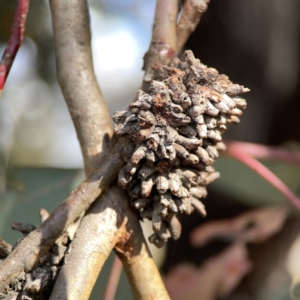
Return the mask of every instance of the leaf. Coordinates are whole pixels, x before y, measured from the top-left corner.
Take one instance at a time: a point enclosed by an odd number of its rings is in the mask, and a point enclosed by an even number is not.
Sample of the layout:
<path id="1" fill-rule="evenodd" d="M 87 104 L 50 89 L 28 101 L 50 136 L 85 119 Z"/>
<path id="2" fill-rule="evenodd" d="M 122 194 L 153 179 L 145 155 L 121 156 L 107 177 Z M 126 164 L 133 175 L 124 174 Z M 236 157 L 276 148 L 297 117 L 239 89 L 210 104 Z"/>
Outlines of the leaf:
<path id="1" fill-rule="evenodd" d="M 211 188 L 233 197 L 246 204 L 252 206 L 272 205 L 285 203 L 288 201 L 277 190 L 252 170 L 236 160 L 230 157 L 222 156 L 216 162 L 214 166 L 221 174 L 220 179 L 211 184 Z M 300 172 L 300 167 L 295 165 L 290 165 L 285 163 L 270 161 L 264 161 L 263 163 L 275 174 L 293 191 L 297 191 L 300 186 L 300 180 L 299 176 Z"/>

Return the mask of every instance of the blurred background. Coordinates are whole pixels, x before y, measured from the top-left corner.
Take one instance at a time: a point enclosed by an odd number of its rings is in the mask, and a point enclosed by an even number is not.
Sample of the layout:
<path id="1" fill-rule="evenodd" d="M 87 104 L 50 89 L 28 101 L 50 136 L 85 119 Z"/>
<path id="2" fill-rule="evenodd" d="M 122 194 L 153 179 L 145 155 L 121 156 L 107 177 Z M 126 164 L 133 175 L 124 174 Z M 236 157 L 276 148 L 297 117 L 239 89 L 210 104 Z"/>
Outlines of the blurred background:
<path id="1" fill-rule="evenodd" d="M 56 79 L 55 54 L 48 1 L 31 0 L 23 44 L 14 63 L 0 101 L 0 191 L 0 235 L 13 244 L 20 235 L 10 230 L 12 221 L 38 223 L 38 211 L 42 206 L 51 211 L 81 180 L 83 163 L 75 131 Z M 208 10 L 186 45 L 204 63 L 229 76 L 232 81 L 250 88 L 251 92 L 246 95 L 248 107 L 239 126 L 230 126 L 224 138 L 275 145 L 287 145 L 296 149 L 300 140 L 300 83 L 299 78 L 300 0 L 226 0 L 220 1 L 212 0 Z M 142 81 L 142 58 L 149 45 L 155 5 L 155 0 L 90 0 L 92 42 L 95 72 L 111 113 L 124 109 L 133 98 Z M 221 171 L 222 178 L 213 184 L 205 202 L 209 216 L 207 220 L 232 217 L 253 207 L 286 202 L 282 196 L 250 170 L 225 156 L 216 163 L 216 169 Z M 255 272 L 260 275 L 250 276 L 238 292 L 227 299 L 290 299 L 288 292 L 290 281 L 286 275 L 276 279 L 277 286 L 269 294 L 262 280 L 267 280 L 270 268 L 279 265 L 280 274 L 287 274 L 282 266 L 289 248 L 298 232 L 299 216 L 293 216 L 278 235 L 271 242 L 249 250 L 256 261 L 265 261 L 272 248 L 273 255 L 264 268 Z M 176 262 L 189 261 L 199 266 L 206 259 L 225 249 L 229 243 L 217 242 L 203 250 L 190 247 L 188 237 L 189 231 L 203 222 L 200 217 L 194 216 L 183 221 L 184 234 L 180 241 L 168 243 L 162 269 L 167 273 Z M 0 54 L 5 50 L 17 2 L 10 0 L 0 0 Z M 299 196 L 300 171 L 298 167 L 270 161 L 267 165 Z M 106 265 L 92 299 L 97 299 L 106 283 L 110 260 Z M 129 293 L 126 299 L 130 299 L 130 290 L 126 280 L 123 275 L 116 299 L 124 299 L 124 293 Z"/>

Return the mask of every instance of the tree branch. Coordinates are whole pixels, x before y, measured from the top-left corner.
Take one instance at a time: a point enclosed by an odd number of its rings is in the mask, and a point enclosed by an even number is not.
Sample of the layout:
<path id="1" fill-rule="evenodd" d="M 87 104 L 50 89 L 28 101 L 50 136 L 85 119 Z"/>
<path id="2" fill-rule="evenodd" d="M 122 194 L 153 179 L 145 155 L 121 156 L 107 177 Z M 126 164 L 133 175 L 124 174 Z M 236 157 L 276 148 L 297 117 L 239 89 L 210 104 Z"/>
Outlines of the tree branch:
<path id="1" fill-rule="evenodd" d="M 176 0 L 157 0 L 153 27 L 152 37 L 149 48 L 144 57 L 144 61 L 143 70 L 145 70 L 145 73 L 142 86 L 143 90 L 147 91 L 153 74 L 151 67 L 156 63 L 167 63 L 171 61 L 175 56 L 176 46 L 176 24 L 178 12 L 178 4 Z"/>
<path id="2" fill-rule="evenodd" d="M 114 186 L 100 197 L 99 197 L 87 212 L 82 221 L 71 244 L 69 254 L 66 255 L 64 264 L 57 279 L 50 299 L 88 299 L 99 274 L 106 260 L 116 244 L 120 239 L 122 232 L 126 232 L 126 220 L 124 217 L 124 212 L 128 207 L 126 196 L 117 186 Z"/>
<path id="3" fill-rule="evenodd" d="M 148 249 L 136 214 L 130 207 L 127 194 L 115 185 L 107 192 L 100 197 L 91 207 L 82 221 L 71 246 L 69 253 L 65 259 L 65 263 L 61 270 L 50 299 L 89 299 L 90 294 L 104 263 L 116 244 L 116 252 L 120 255 L 130 282 L 135 299 L 150 299 L 152 294 L 155 299 L 169 299 L 160 275 Z"/>
<path id="4" fill-rule="evenodd" d="M 116 245 L 115 250 L 122 262 L 133 293 L 134 299 L 141 300 L 155 299 L 164 300 L 170 299 L 168 293 L 162 280 L 158 269 L 151 255 L 150 251 L 146 242 L 138 219 L 135 211 L 129 208 L 126 212 L 126 217 L 128 217 L 128 221 L 126 225 L 126 236 L 123 236 L 119 243 Z"/>
<path id="5" fill-rule="evenodd" d="M 8 43 L 5 49 L 0 62 L 0 96 L 1 96 L 7 77 L 9 73 L 14 60 L 18 51 L 21 46 L 23 39 L 25 27 L 26 19 L 28 11 L 29 4 L 30 0 L 19 0 L 18 6 L 14 18 L 10 38 Z"/>
<path id="6" fill-rule="evenodd" d="M 30 270 L 39 262 L 39 258 L 44 254 L 52 247 L 56 240 L 66 228 L 76 220 L 83 211 L 87 210 L 94 201 L 111 183 L 116 177 L 120 169 L 124 164 L 121 154 L 121 149 L 124 147 L 125 141 L 120 139 L 118 144 L 114 148 L 114 149 L 107 159 L 103 161 L 98 172 L 93 174 L 86 180 L 61 204 L 53 211 L 49 217 L 40 227 L 33 231 L 26 237 L 22 240 L 6 259 L 1 266 L 0 271 L 0 293 L 11 280 L 23 270 Z"/>
<path id="7" fill-rule="evenodd" d="M 183 7 L 181 16 L 177 25 L 177 30 L 176 34 L 177 38 L 176 49 L 176 55 L 179 53 L 187 41 L 192 32 L 195 30 L 202 16 L 206 11 L 208 7 L 209 0 L 185 0 Z"/>
<path id="8" fill-rule="evenodd" d="M 89 17 L 88 7 L 86 1 L 76 0 L 50 0 L 52 19 L 55 41 L 56 56 L 58 80 L 75 126 L 83 155 L 86 173 L 89 174 L 100 164 L 105 154 L 103 150 L 109 148 L 113 130 L 110 116 L 107 107 L 103 98 L 94 73 L 90 40 Z"/>

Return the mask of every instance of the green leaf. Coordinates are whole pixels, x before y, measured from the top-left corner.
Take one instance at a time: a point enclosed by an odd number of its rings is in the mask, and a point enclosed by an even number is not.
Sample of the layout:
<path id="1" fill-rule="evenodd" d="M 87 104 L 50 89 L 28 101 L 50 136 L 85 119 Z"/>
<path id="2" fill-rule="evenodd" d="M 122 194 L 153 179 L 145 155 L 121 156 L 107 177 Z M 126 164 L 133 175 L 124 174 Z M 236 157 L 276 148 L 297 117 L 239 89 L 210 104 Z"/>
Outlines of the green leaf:
<path id="1" fill-rule="evenodd" d="M 211 185 L 211 188 L 233 197 L 242 202 L 248 205 L 255 206 L 281 204 L 287 202 L 286 198 L 268 182 L 246 166 L 240 162 L 230 157 L 223 156 L 218 159 L 214 165 L 215 169 L 221 173 L 221 177 Z M 287 185 L 293 192 L 297 192 L 298 188 L 300 188 L 300 167 L 298 166 L 275 161 L 263 161 L 263 163 Z"/>

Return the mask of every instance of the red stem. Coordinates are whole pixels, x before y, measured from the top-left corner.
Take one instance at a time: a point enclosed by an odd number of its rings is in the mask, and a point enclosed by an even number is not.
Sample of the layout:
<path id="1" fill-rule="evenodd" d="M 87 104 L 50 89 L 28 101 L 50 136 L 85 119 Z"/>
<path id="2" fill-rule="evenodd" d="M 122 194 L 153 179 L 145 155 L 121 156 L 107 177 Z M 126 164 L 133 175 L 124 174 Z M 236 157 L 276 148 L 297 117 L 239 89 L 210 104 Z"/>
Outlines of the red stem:
<path id="1" fill-rule="evenodd" d="M 226 141 L 225 143 L 229 152 L 233 149 L 237 150 L 240 152 L 245 153 L 249 155 L 257 158 L 261 158 L 282 161 L 287 163 L 296 164 L 300 165 L 300 151 L 289 150 L 282 147 L 277 147 L 244 142 Z"/>
<path id="2" fill-rule="evenodd" d="M 0 95 L 3 89 L 8 75 L 14 60 L 23 40 L 25 26 L 28 9 L 30 0 L 19 0 L 18 6 L 14 18 L 10 38 L 2 56 L 0 63 Z"/>
<path id="3" fill-rule="evenodd" d="M 236 159 L 240 161 L 253 170 L 257 173 L 272 185 L 288 199 L 292 205 L 298 209 L 300 212 L 300 200 L 282 181 L 273 173 L 261 163 L 254 158 L 245 153 L 240 151 L 240 149 L 232 147 L 229 147 L 227 150 L 230 155 Z"/>
<path id="4" fill-rule="evenodd" d="M 115 298 L 116 293 L 120 277 L 122 270 L 122 263 L 120 259 L 115 255 L 113 263 L 108 281 L 103 299 L 106 300 L 114 300 Z"/>

